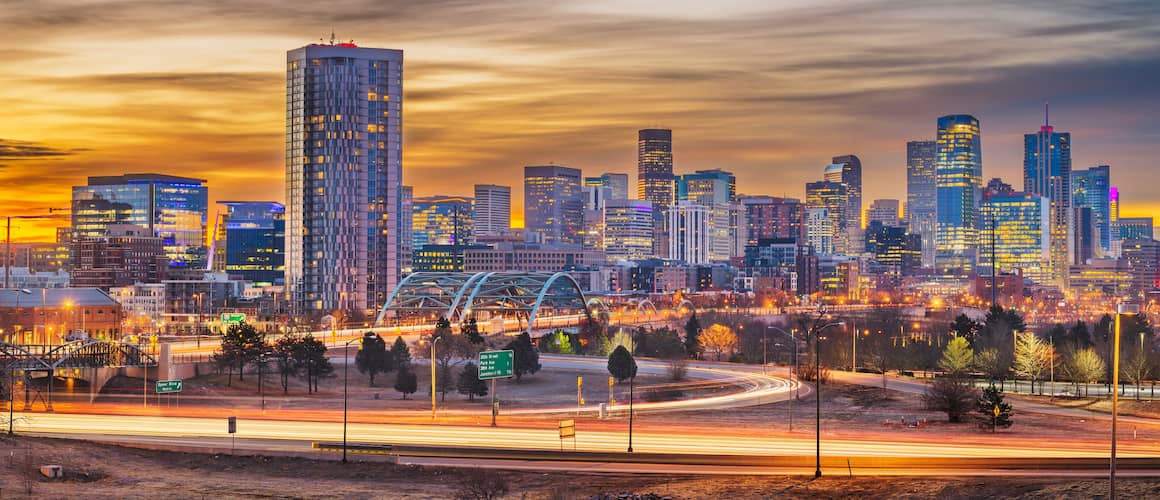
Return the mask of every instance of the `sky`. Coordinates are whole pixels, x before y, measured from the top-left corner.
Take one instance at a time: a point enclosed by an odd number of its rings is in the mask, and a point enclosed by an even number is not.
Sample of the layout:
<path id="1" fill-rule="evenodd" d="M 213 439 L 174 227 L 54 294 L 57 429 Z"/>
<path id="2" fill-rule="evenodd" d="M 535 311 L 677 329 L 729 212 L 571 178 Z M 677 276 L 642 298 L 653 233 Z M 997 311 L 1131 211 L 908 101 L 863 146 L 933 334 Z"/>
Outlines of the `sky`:
<path id="1" fill-rule="evenodd" d="M 1160 192 L 1153 183 L 1160 147 L 1160 2 L 1079 0 L 949 1 L 717 0 L 713 1 L 537 0 L 476 1 L 290 0 L 0 0 L 0 215 L 40 214 L 69 204 L 72 186 L 85 184 L 87 176 L 153 172 L 207 178 L 211 200 L 284 200 L 284 52 L 337 34 L 338 40 L 404 51 L 404 183 L 415 186 L 415 195 L 471 194 L 474 182 L 513 185 L 513 220 L 522 221 L 522 166 L 551 163 L 580 168 L 588 175 L 624 171 L 635 181 L 636 130 L 653 127 L 673 128 L 675 173 L 721 167 L 737 174 L 739 193 L 803 197 L 805 182 L 819 180 L 832 155 L 856 154 L 862 159 L 865 204 L 877 198 L 905 198 L 905 141 L 933 139 L 937 116 L 965 112 L 981 120 L 984 181 L 997 175 L 1018 188 L 1022 183 L 1022 135 L 1042 126 L 1044 101 L 1050 101 L 1052 126 L 1072 133 L 1074 170 L 1107 163 L 1120 190 L 1123 216 L 1160 216 Z M 57 220 L 14 222 L 13 241 L 49 241 Z"/>

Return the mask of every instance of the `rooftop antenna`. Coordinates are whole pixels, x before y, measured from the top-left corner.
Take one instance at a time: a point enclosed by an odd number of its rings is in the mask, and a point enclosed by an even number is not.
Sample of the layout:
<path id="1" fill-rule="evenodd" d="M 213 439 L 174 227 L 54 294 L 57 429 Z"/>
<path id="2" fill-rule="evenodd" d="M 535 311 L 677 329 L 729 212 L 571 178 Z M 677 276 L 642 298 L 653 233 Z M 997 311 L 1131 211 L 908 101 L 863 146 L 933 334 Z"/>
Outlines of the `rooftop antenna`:
<path id="1" fill-rule="evenodd" d="M 330 45 L 334 45 L 336 37 L 333 27 L 332 30 L 330 38 Z"/>
<path id="2" fill-rule="evenodd" d="M 1045 127 L 1049 127 L 1049 101 L 1045 100 Z"/>

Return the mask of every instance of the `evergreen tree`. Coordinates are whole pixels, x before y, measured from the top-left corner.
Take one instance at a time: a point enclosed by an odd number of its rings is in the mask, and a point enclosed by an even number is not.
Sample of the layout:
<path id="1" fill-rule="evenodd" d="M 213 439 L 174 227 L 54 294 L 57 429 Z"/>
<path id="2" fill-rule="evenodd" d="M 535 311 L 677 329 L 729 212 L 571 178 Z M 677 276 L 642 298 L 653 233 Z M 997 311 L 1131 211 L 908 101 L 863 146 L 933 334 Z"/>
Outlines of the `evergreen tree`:
<path id="1" fill-rule="evenodd" d="M 686 351 L 691 358 L 699 358 L 701 351 L 701 347 L 699 339 L 702 328 L 698 319 L 695 310 L 690 316 L 686 323 L 684 328 L 685 332 L 685 337 L 684 342 Z"/>
<path id="2" fill-rule="evenodd" d="M 401 337 L 396 337 L 396 340 L 391 347 L 390 352 L 393 362 L 398 366 L 409 365 L 412 359 L 411 353 L 407 344 Z"/>
<path id="3" fill-rule="evenodd" d="M 617 346 L 615 350 L 609 355 L 607 367 L 610 374 L 620 382 L 634 377 L 637 373 L 637 365 L 631 353 L 622 346 Z"/>
<path id="4" fill-rule="evenodd" d="M 387 350 L 385 341 L 379 335 L 369 335 L 363 337 L 360 348 L 356 355 L 356 366 L 360 373 L 369 374 L 369 385 L 373 388 L 375 377 L 379 373 L 386 373 L 394 370 L 394 363 L 389 351 Z"/>
<path id="5" fill-rule="evenodd" d="M 306 336 L 296 339 L 296 345 L 294 351 L 294 357 L 300 365 L 308 383 L 308 393 L 318 392 L 318 382 L 321 377 L 328 376 L 333 373 L 334 369 L 326 356 L 327 348 L 324 343 L 307 334 Z"/>
<path id="6" fill-rule="evenodd" d="M 284 336 L 276 341 L 272 348 L 271 354 L 275 361 L 275 365 L 285 394 L 288 394 L 288 387 L 290 378 L 298 376 L 302 368 L 294 354 L 297 345 L 297 341 L 296 337 L 290 336 Z"/>
<path id="7" fill-rule="evenodd" d="M 955 336 L 965 338 L 970 345 L 974 346 L 975 341 L 975 337 L 980 327 L 979 324 L 964 314 L 961 314 L 954 319 L 949 328 L 951 333 Z"/>
<path id="8" fill-rule="evenodd" d="M 524 374 L 533 374 L 541 369 L 538 352 L 532 342 L 529 334 L 525 331 L 520 334 L 517 338 L 506 345 L 504 349 L 513 351 L 513 374 L 518 383 Z"/>
<path id="9" fill-rule="evenodd" d="M 409 363 L 399 365 L 394 386 L 394 389 L 402 394 L 405 401 L 408 394 L 414 394 L 417 390 L 417 377 Z"/>
<path id="10" fill-rule="evenodd" d="M 459 376 L 457 387 L 457 391 L 461 394 L 468 395 L 470 401 L 474 401 L 474 396 L 486 396 L 488 392 L 487 382 L 479 379 L 478 367 L 473 362 L 468 362 L 463 368 Z"/>
<path id="11" fill-rule="evenodd" d="M 230 363 L 232 376 L 232 366 L 238 366 L 239 381 L 244 381 L 244 369 L 246 365 L 254 362 L 267 351 L 268 347 L 265 343 L 265 335 L 253 326 L 245 322 L 240 322 L 229 326 L 226 332 L 222 335 L 221 346 L 215 356 L 215 360 L 222 364 Z M 232 381 L 228 380 L 227 385 Z"/>
<path id="12" fill-rule="evenodd" d="M 1011 415 L 1012 411 L 1011 405 L 1005 402 L 1002 393 L 992 385 L 983 391 L 978 400 L 977 406 L 977 410 L 980 415 L 983 422 L 991 427 L 992 432 L 995 432 L 998 427 L 1006 428 L 1012 425 Z"/>
<path id="13" fill-rule="evenodd" d="M 471 344 L 483 344 L 485 340 L 480 333 L 476 319 L 473 317 L 465 321 L 461 325 L 461 333 L 467 337 Z"/>

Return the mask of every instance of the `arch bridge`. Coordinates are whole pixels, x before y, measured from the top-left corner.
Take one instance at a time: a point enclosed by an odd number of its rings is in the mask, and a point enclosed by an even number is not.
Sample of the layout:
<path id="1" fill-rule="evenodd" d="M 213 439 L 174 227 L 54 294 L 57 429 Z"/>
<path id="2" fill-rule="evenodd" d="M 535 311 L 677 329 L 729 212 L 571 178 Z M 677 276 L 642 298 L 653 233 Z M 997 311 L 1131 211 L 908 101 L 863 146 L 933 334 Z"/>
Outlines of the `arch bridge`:
<path id="1" fill-rule="evenodd" d="M 538 317 L 548 314 L 581 314 L 588 317 L 588 304 L 581 289 L 575 280 L 566 273 L 505 272 L 456 273 L 419 272 L 410 274 L 398 284 L 388 297 L 374 323 L 379 326 L 389 314 L 396 318 L 415 317 L 446 318 L 453 323 L 460 323 L 480 312 L 493 316 L 515 315 L 517 319 L 526 319 L 529 335 Z"/>

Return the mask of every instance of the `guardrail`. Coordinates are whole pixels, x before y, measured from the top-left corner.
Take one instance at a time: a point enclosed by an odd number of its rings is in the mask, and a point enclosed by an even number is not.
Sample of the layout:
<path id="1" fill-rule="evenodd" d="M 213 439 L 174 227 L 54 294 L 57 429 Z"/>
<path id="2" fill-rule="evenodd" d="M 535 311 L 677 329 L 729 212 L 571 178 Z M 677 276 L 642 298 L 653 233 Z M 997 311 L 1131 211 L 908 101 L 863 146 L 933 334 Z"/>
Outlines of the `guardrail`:
<path id="1" fill-rule="evenodd" d="M 355 443 L 346 445 L 347 453 L 434 458 L 459 458 L 489 460 L 517 460 L 559 462 L 597 462 L 681 465 L 773 467 L 814 469 L 816 457 L 807 455 L 784 456 L 619 452 L 484 448 Z M 974 470 L 1082 470 L 1106 469 L 1109 459 L 1093 457 L 915 457 L 834 456 L 822 457 L 822 468 L 942 470 L 951 469 Z M 1160 458 L 1118 458 L 1117 467 L 1123 470 L 1160 470 Z M 321 452 L 343 452 L 343 443 L 315 442 L 312 447 Z"/>

